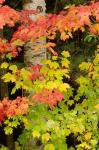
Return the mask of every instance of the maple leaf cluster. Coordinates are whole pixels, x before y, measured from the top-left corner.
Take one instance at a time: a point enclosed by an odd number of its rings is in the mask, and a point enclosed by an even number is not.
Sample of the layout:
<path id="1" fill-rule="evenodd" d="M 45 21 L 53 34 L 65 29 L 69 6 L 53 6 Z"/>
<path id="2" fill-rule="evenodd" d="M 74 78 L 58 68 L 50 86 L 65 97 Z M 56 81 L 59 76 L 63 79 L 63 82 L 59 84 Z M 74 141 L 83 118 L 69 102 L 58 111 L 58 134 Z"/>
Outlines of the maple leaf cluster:
<path id="1" fill-rule="evenodd" d="M 24 41 L 24 43 L 32 38 L 33 41 L 40 38 L 40 37 L 44 36 L 51 40 L 54 40 L 56 37 L 56 33 L 59 32 L 60 32 L 60 39 L 65 41 L 66 40 L 73 37 L 73 32 L 77 31 L 79 28 L 83 33 L 86 29 L 85 25 L 86 26 L 87 26 L 92 34 L 98 35 L 99 33 L 99 25 L 97 22 L 99 22 L 99 2 L 98 2 L 88 5 L 82 6 L 84 5 L 78 6 L 71 6 L 68 10 L 60 12 L 58 15 L 54 14 L 49 14 L 44 16 L 40 16 L 37 20 L 30 22 L 28 23 L 30 24 L 22 24 L 14 34 L 12 40 L 12 42 L 17 39 Z M 97 23 L 97 27 L 93 24 L 92 23 L 90 19 L 90 16 L 93 16 L 95 19 L 95 24 Z M 49 50 L 53 52 L 53 50 L 50 45 L 49 48 L 48 46 Z"/>
<path id="2" fill-rule="evenodd" d="M 61 34 L 61 40 L 65 40 L 72 36 L 72 32 L 74 32 L 79 29 L 81 29 L 83 32 L 85 29 L 85 25 L 86 25 L 90 28 L 94 27 L 93 26 L 92 23 L 90 19 L 90 16 L 94 16 L 96 18 L 96 22 L 98 22 L 99 20 L 99 2 L 97 2 L 88 6 L 83 6 L 83 5 L 76 7 L 78 6 L 71 6 L 69 10 L 68 11 L 64 11 L 60 12 L 61 13 L 57 15 L 55 14 L 49 14 L 45 16 L 41 16 L 35 21 L 33 21 L 29 24 L 24 24 L 20 27 L 18 29 L 13 36 L 13 40 L 18 39 L 18 38 L 25 41 L 26 39 L 35 38 L 35 39 L 41 37 L 41 36 L 45 36 L 49 39 L 55 39 L 56 35 L 56 33 L 58 30 Z M 98 32 L 94 33 L 97 34 L 97 33 Z M 26 34 L 23 34 L 24 33 Z"/>
<path id="3" fill-rule="evenodd" d="M 62 40 L 66 40 L 73 37 L 73 32 L 77 31 L 79 28 L 83 33 L 86 29 L 85 24 L 92 34 L 98 35 L 99 33 L 99 23 L 98 25 L 99 19 L 99 2 L 94 2 L 96 3 L 91 3 L 93 4 L 82 6 L 84 5 L 76 6 L 72 6 L 68 9 L 63 11 L 58 14 L 48 14 L 44 16 L 39 16 L 36 21 L 35 19 L 34 21 L 30 19 L 29 15 L 33 14 L 37 14 L 37 12 L 33 10 L 23 10 L 19 12 L 7 6 L 4 6 L 0 7 L 0 28 L 4 28 L 2 27 L 6 25 L 10 26 L 14 26 L 16 22 L 20 22 L 20 26 L 18 28 L 14 33 L 11 40 L 10 41 L 10 45 L 13 47 L 13 42 L 15 42 L 17 40 L 23 41 L 19 45 L 18 43 L 14 46 L 18 47 L 23 45 L 28 41 L 32 39 L 33 42 L 43 36 L 47 37 L 48 39 L 53 40 L 56 38 L 56 33 L 59 32 L 60 34 L 60 39 Z M 95 24 L 92 23 L 90 19 L 90 18 L 92 15 L 95 19 Z M 48 49 L 49 50 L 53 53 L 54 53 L 53 48 L 52 46 L 49 46 Z M 0 50 L 0 53 L 2 53 L 2 51 L 6 53 L 8 53 L 7 49 L 6 51 Z M 47 46 L 45 45 L 41 45 L 45 47 Z M 13 48 L 10 49 L 12 49 L 13 52 Z M 16 48 L 15 48 L 16 50 L 18 49 Z"/>
<path id="4" fill-rule="evenodd" d="M 35 100 L 38 102 L 42 102 L 48 104 L 52 107 L 56 105 L 58 101 L 59 102 L 62 101 L 63 97 L 64 98 L 63 94 L 59 91 L 55 89 L 54 90 L 50 90 L 44 89 L 43 90 L 36 94 L 32 97 L 34 101 Z"/>
<path id="5" fill-rule="evenodd" d="M 30 19 L 29 15 L 34 14 L 38 13 L 36 12 L 38 11 L 30 10 L 24 10 L 20 11 L 20 12 L 13 9 L 8 6 L 4 5 L 6 6 L 1 6 L 0 9 L 0 28 L 3 32 L 3 27 L 6 25 L 10 27 L 16 26 L 14 25 L 18 22 L 22 24 L 31 23 L 31 19 Z M 20 46 L 22 46 L 22 42 L 20 41 L 21 42 L 17 42 L 17 38 L 13 43 L 12 41 L 8 41 L 5 39 L 4 38 L 3 33 L 1 37 L 3 38 L 0 38 L 0 54 L 2 54 L 11 53 L 12 55 L 12 57 L 16 57 L 18 53 L 19 49 L 17 48 Z M 24 40 L 26 41 L 29 39 Z"/>
<path id="6" fill-rule="evenodd" d="M 50 104 L 48 105 L 52 107 L 55 106 L 58 102 L 63 101 L 61 100 L 65 97 L 63 95 L 59 90 L 55 89 L 52 90 L 44 88 L 45 89 L 43 89 L 39 91 L 35 94 L 34 95 L 33 97 L 32 97 L 34 101 L 43 103 L 48 104 Z M 42 81 L 43 81 L 45 75 L 46 77 L 46 74 L 40 72 L 40 70 L 42 67 L 42 65 L 38 64 L 34 66 L 31 66 L 31 70 L 29 71 L 31 71 L 31 75 L 29 77 L 30 80 L 33 81 L 37 80 Z"/>
<path id="7" fill-rule="evenodd" d="M 3 99 L 0 103 L 0 122 L 3 122 L 7 117 L 11 116 L 22 115 L 27 113 L 29 104 L 27 99 L 24 97 L 20 98 L 22 97 L 18 97 L 14 100 L 9 100 L 6 98 Z"/>
<path id="8" fill-rule="evenodd" d="M 30 67 L 31 75 L 29 75 L 29 80 L 33 81 L 39 79 L 37 80 L 42 80 L 44 76 L 44 74 L 40 73 L 40 69 L 42 68 L 42 65 L 38 64 L 34 66 L 32 66 Z"/>
<path id="9" fill-rule="evenodd" d="M 47 89 L 49 88 L 43 87 L 42 89 L 36 90 L 33 94 L 33 98 L 32 96 L 33 101 L 39 102 L 47 104 L 50 104 L 48 105 L 52 107 L 54 106 L 64 98 L 63 93 L 64 92 L 62 92 L 57 88 Z M 29 71 L 27 75 L 25 74 L 24 73 L 26 81 L 25 80 L 23 81 L 24 83 L 28 81 L 28 80 L 32 81 L 31 83 L 35 86 L 36 86 L 35 84 L 36 82 L 34 81 L 39 81 L 41 82 L 45 80 L 43 79 L 45 79 L 47 75 L 46 73 L 41 71 L 42 67 L 42 65 L 39 64 L 32 66 L 31 65 L 28 69 Z M 23 70 L 17 70 L 15 74 L 16 74 L 16 80 L 19 81 L 20 81 L 20 78 L 21 80 L 23 75 L 21 71 Z M 37 86 L 38 88 L 38 85 Z"/>
<path id="10" fill-rule="evenodd" d="M 12 43 L 11 43 L 4 39 L 0 38 L 0 54 L 11 53 L 13 57 L 16 57 L 18 54 L 18 48 L 15 46 L 17 45 L 15 45 Z"/>
<path id="11" fill-rule="evenodd" d="M 18 22 L 19 22 L 23 24 L 24 22 L 24 24 L 29 23 L 32 21 L 29 16 L 32 14 L 37 14 L 37 11 L 33 10 L 27 10 L 17 11 L 14 9 L 6 5 L 5 6 L 1 6 L 0 9 L 0 29 L 4 29 L 2 28 L 6 25 L 10 26 L 8 27 L 13 27 L 17 21 Z"/>
<path id="12" fill-rule="evenodd" d="M 8 6 L 2 6 L 4 7 L 0 7 L 0 29 L 3 29 L 3 26 L 7 25 L 11 27 L 15 25 L 15 24 L 19 19 L 19 13 L 15 10 L 11 8 Z"/>

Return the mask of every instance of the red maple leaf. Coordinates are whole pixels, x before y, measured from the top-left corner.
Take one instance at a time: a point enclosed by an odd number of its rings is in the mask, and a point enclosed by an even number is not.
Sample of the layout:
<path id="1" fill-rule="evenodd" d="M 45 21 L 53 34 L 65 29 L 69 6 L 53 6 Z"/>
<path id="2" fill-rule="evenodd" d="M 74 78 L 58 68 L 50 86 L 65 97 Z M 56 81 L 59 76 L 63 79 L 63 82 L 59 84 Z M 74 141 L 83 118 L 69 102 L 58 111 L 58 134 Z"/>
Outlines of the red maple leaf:
<path id="1" fill-rule="evenodd" d="M 0 4 L 3 4 L 5 1 L 6 0 L 0 0 Z"/>

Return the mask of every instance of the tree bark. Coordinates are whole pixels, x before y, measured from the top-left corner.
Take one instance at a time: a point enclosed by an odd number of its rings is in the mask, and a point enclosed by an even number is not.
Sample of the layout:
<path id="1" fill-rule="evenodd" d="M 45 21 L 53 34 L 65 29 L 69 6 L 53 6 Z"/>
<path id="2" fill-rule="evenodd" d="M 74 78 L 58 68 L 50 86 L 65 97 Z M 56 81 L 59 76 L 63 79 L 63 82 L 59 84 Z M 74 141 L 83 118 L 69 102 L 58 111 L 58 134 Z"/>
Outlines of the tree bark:
<path id="1" fill-rule="evenodd" d="M 46 59 L 47 56 L 46 49 L 42 47 L 38 50 L 35 50 L 35 49 L 38 44 L 42 45 L 40 44 L 44 45 L 42 44 L 46 43 L 46 39 L 41 40 L 41 39 L 33 43 L 34 42 L 29 42 L 29 43 L 25 45 L 24 58 L 24 62 L 27 67 L 31 65 L 35 65 L 40 63 L 42 59 Z M 35 10 L 39 9 L 39 11 L 40 13 L 36 15 L 30 15 L 30 18 L 33 20 L 35 20 L 39 17 L 37 16 L 44 15 L 45 15 L 46 9 L 46 5 L 44 0 L 33 0 L 27 1 L 29 0 L 24 0 L 23 3 L 23 8 L 26 9 L 31 10 Z"/>

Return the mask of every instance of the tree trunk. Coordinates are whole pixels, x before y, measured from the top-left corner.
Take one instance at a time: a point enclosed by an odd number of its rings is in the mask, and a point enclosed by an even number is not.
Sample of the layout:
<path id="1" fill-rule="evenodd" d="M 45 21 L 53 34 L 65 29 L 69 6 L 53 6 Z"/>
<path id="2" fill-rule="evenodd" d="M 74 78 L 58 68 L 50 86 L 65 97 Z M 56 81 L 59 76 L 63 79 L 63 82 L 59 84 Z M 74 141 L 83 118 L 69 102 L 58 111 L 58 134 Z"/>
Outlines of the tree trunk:
<path id="1" fill-rule="evenodd" d="M 27 67 L 31 65 L 35 65 L 40 63 L 42 59 L 46 59 L 47 56 L 46 49 L 42 47 L 38 50 L 35 50 L 35 48 L 39 43 L 40 45 L 46 43 L 46 39 L 41 40 L 41 39 L 33 43 L 34 42 L 29 42 L 25 47 L 24 58 L 24 62 Z M 31 1 L 27 0 L 22 1 L 24 2 L 23 4 L 23 8 L 29 10 L 35 10 L 39 9 L 40 13 L 36 15 L 32 15 L 29 17 L 33 20 L 36 20 L 38 16 L 46 14 L 45 13 L 46 9 L 46 5 L 44 0 L 29 0 Z"/>

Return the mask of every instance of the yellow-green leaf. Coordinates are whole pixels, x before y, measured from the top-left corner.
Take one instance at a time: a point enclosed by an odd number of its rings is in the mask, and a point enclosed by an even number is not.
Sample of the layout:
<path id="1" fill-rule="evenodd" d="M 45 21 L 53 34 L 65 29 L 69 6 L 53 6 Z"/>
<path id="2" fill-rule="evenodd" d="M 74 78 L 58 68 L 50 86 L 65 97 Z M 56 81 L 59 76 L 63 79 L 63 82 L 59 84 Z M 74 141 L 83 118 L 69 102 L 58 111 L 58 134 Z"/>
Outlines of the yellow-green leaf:
<path id="1" fill-rule="evenodd" d="M 9 67 L 9 71 L 10 69 L 14 74 L 17 70 L 17 66 L 16 65 L 12 65 Z"/>
<path id="2" fill-rule="evenodd" d="M 63 51 L 62 54 L 64 57 L 70 57 L 70 55 L 68 51 Z"/>
<path id="3" fill-rule="evenodd" d="M 42 135 L 42 142 L 44 142 L 44 143 L 48 141 L 49 141 L 49 140 L 51 137 L 49 133 L 46 133 Z"/>
<path id="4" fill-rule="evenodd" d="M 55 148 L 53 144 L 47 144 L 46 146 L 45 144 L 44 150 L 55 150 Z"/>
<path id="5" fill-rule="evenodd" d="M 36 137 L 39 138 L 40 136 L 40 135 L 39 131 L 36 130 L 32 132 L 33 137 L 36 138 Z"/>
<path id="6" fill-rule="evenodd" d="M 84 137 L 85 137 L 86 140 L 90 140 L 92 135 L 92 133 L 91 132 L 87 132 Z"/>
<path id="7" fill-rule="evenodd" d="M 9 81 L 14 82 L 16 81 L 16 80 L 15 76 L 8 72 L 8 73 L 3 76 L 2 78 L 4 81 L 5 82 L 11 82 Z"/>
<path id="8" fill-rule="evenodd" d="M 1 64 L 1 68 L 2 68 L 6 69 L 9 65 L 7 62 L 5 62 Z"/>
<path id="9" fill-rule="evenodd" d="M 70 87 L 68 83 L 62 83 L 61 85 L 60 83 L 59 90 L 62 92 L 66 92 L 68 88 L 69 90 Z"/>

